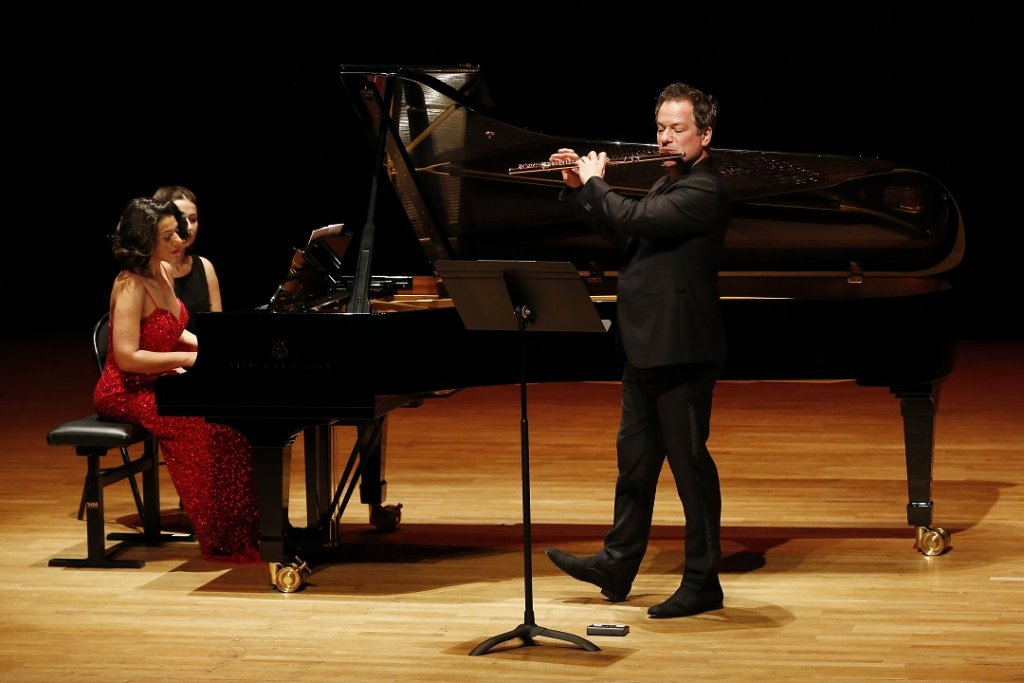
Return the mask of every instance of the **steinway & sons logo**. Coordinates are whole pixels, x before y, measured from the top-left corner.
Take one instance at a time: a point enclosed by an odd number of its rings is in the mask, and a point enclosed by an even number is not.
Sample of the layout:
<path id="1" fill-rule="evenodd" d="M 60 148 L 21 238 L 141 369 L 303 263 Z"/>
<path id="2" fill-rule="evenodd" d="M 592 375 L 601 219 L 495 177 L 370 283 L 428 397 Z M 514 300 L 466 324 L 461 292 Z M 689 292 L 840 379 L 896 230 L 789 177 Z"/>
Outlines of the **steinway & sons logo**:
<path id="1" fill-rule="evenodd" d="M 271 370 L 294 371 L 330 371 L 334 365 L 328 361 L 301 361 L 289 360 L 289 351 L 285 339 L 272 339 L 269 351 L 270 360 L 239 360 L 229 361 L 227 368 L 241 370 Z"/>

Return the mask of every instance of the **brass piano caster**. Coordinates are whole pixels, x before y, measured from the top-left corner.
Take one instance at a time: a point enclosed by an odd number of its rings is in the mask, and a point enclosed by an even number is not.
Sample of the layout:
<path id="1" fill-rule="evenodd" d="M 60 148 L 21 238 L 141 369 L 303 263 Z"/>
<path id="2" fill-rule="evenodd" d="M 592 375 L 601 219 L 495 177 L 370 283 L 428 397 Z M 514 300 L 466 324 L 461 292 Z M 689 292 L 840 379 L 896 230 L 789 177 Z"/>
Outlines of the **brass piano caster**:
<path id="1" fill-rule="evenodd" d="M 401 520 L 401 514 L 402 504 L 394 505 L 385 505 L 387 506 L 375 505 L 371 506 L 370 517 L 370 523 L 383 533 L 389 533 L 395 531 Z"/>
<path id="2" fill-rule="evenodd" d="M 917 536 L 915 547 L 923 554 L 927 556 L 935 556 L 940 555 L 948 550 L 951 537 L 950 533 L 941 527 L 932 528 L 921 526 L 917 528 Z"/>
<path id="3" fill-rule="evenodd" d="M 271 581 L 278 590 L 283 593 L 290 593 L 299 590 L 303 584 L 303 576 L 308 575 L 311 571 L 307 563 L 296 557 L 294 561 L 286 565 L 276 562 L 269 563 L 269 568 L 271 577 Z"/>

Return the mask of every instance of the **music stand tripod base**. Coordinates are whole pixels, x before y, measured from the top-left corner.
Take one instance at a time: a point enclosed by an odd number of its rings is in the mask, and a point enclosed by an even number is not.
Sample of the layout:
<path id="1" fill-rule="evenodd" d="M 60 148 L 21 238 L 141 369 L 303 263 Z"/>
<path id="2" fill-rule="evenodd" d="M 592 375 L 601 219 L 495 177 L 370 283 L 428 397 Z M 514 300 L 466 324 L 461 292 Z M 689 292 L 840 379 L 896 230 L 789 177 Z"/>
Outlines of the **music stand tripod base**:
<path id="1" fill-rule="evenodd" d="M 585 650 L 593 652 L 601 650 L 598 646 L 582 637 L 568 633 L 545 628 L 532 623 L 523 623 L 511 631 L 497 635 L 484 641 L 475 647 L 469 654 L 473 656 L 485 654 L 497 645 L 517 638 L 522 640 L 524 645 L 529 646 L 536 645 L 533 639 L 540 636 L 567 641 L 577 645 Z"/>
<path id="2" fill-rule="evenodd" d="M 521 439 L 524 586 L 524 620 L 517 628 L 483 641 L 468 654 L 472 656 L 485 654 L 497 645 L 518 638 L 526 645 L 535 645 L 534 638 L 543 636 L 570 642 L 587 651 L 600 651 L 599 647 L 582 637 L 538 626 L 535 621 L 533 609 L 529 458 L 529 443 L 527 413 L 526 333 L 549 332 L 604 333 L 605 329 L 576 269 L 569 263 L 498 261 L 436 261 L 435 268 L 441 276 L 466 329 L 517 332 L 519 336 L 520 356 Z"/>

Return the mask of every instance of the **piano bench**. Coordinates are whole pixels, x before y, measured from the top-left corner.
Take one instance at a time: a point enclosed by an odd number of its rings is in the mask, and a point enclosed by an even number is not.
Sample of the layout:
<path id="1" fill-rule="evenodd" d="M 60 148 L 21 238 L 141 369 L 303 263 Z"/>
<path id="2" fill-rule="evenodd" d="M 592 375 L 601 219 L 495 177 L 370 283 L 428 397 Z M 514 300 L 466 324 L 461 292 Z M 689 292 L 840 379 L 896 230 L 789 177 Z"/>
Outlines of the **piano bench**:
<path id="1" fill-rule="evenodd" d="M 138 425 L 103 420 L 93 415 L 63 423 L 47 433 L 47 443 L 52 446 L 73 446 L 77 454 L 87 459 L 83 504 L 86 513 L 88 557 L 82 559 L 68 558 L 54 558 L 49 561 L 49 566 L 108 568 L 142 568 L 145 561 L 114 559 L 132 543 L 155 545 L 168 540 L 183 540 L 187 537 L 160 534 L 159 482 L 159 451 L 157 438 Z M 139 533 L 112 533 L 104 538 L 104 516 L 103 489 L 109 485 L 127 478 L 132 483 L 137 505 L 139 501 L 134 478 L 135 473 L 142 473 L 144 502 L 139 508 L 143 531 Z M 101 460 L 108 452 L 116 449 L 121 451 L 122 463 L 116 466 L 101 467 Z M 133 459 L 128 450 L 131 446 L 143 443 L 142 454 Z M 105 547 L 105 539 L 120 541 L 109 549 Z"/>

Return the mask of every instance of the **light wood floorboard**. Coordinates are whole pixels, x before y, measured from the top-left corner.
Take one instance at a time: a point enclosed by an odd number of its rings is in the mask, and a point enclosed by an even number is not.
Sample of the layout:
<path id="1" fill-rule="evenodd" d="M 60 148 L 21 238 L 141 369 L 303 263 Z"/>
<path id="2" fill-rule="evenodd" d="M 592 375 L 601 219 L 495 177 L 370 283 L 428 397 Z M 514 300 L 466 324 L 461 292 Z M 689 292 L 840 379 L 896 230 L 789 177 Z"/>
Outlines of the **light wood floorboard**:
<path id="1" fill-rule="evenodd" d="M 45 433 L 59 422 L 91 412 L 92 368 L 86 343 L 42 340 L 4 343 L 0 470 L 0 550 L 8 568 L 0 589 L 0 681 L 246 681 L 250 680 L 463 681 L 805 681 L 832 680 L 1024 681 L 1024 341 L 962 342 L 958 369 L 945 384 L 938 422 L 934 479 L 935 522 L 952 532 L 952 552 L 931 559 L 915 552 L 904 512 L 907 499 L 899 405 L 887 390 L 842 383 L 721 383 L 717 391 L 711 445 L 722 477 L 725 610 L 694 618 L 650 621 L 644 611 L 676 589 L 681 573 L 681 509 L 666 470 L 660 487 L 652 543 L 628 603 L 610 604 L 593 589 L 559 574 L 541 554 L 549 544 L 585 554 L 597 549 L 610 518 L 619 387 L 614 384 L 533 385 L 529 388 L 532 465 L 534 604 L 538 625 L 582 635 L 593 622 L 629 624 L 625 638 L 591 637 L 603 649 L 591 654 L 552 640 L 469 658 L 474 645 L 523 622 L 518 387 L 475 388 L 392 416 L 387 467 L 390 501 L 404 504 L 402 527 L 388 536 L 372 530 L 363 507 L 354 504 L 343 523 L 343 562 L 315 567 L 305 590 L 290 595 L 271 591 L 264 566 L 232 567 L 201 561 L 194 543 L 128 550 L 125 556 L 147 560 L 140 570 L 78 570 L 47 567 L 50 557 L 85 555 L 85 523 L 75 520 L 85 463 L 70 450 L 45 446 Z M 106 488 L 108 531 L 122 530 L 136 520 L 127 484 Z M 174 523 L 176 498 L 163 471 L 164 518 Z M 301 522 L 302 481 L 293 475 L 292 517 Z"/>

